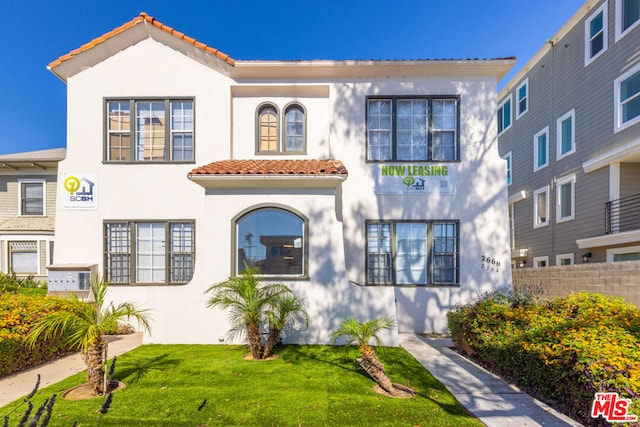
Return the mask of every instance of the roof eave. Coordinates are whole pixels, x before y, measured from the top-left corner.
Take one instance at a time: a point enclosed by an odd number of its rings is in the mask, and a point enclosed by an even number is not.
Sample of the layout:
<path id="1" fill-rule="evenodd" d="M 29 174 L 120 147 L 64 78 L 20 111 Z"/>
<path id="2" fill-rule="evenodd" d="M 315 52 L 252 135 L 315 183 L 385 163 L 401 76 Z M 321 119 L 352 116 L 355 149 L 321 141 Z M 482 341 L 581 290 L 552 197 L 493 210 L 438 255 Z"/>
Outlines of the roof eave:
<path id="1" fill-rule="evenodd" d="M 434 76 L 487 76 L 501 79 L 515 64 L 515 58 L 487 59 L 424 60 L 324 60 L 302 61 L 236 61 L 231 77 L 238 79 L 251 78 L 258 78 L 341 77 L 411 77 Z"/>
<path id="2" fill-rule="evenodd" d="M 347 179 L 348 175 L 342 174 L 323 175 L 273 174 L 194 174 L 188 174 L 188 179 L 200 185 L 205 188 L 230 189 L 247 188 L 259 189 L 276 188 L 336 188 Z"/>

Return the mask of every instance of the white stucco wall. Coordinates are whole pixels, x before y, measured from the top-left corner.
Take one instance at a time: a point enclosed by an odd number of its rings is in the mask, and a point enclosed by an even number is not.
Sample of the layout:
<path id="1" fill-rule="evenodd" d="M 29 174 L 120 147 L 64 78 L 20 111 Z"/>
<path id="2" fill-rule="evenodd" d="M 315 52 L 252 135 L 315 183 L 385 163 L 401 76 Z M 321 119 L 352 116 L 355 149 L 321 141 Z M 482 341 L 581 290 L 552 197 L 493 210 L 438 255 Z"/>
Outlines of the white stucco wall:
<path id="1" fill-rule="evenodd" d="M 344 316 L 352 314 L 364 320 L 387 314 L 398 320 L 398 329 L 383 335 L 384 344 L 397 345 L 397 331 L 446 332 L 446 313 L 451 305 L 468 300 L 484 289 L 509 285 L 510 278 L 506 179 L 506 166 L 497 153 L 494 118 L 496 82 L 489 77 L 449 78 L 440 77 L 356 79 L 247 82 L 235 81 L 149 38 L 68 79 L 68 134 L 67 157 L 60 165 L 59 174 L 97 174 L 99 190 L 98 210 L 76 211 L 57 209 L 55 264 L 80 263 L 97 264 L 103 272 L 103 224 L 105 220 L 195 220 L 196 251 L 193 281 L 184 286 L 112 286 L 108 295 L 116 301 L 136 301 L 153 311 L 152 335 L 145 335 L 145 342 L 172 343 L 231 343 L 225 312 L 205 308 L 205 289 L 231 275 L 233 226 L 232 218 L 253 206 L 269 204 L 291 207 L 309 220 L 309 280 L 285 282 L 305 298 L 310 318 L 308 330 L 287 334 L 287 342 L 324 343 Z M 452 195 L 403 196 L 374 194 L 372 164 L 366 163 L 366 97 L 370 95 L 404 95 L 459 95 L 461 161 L 447 164 L 456 170 L 456 193 Z M 307 111 L 307 155 L 286 158 L 341 159 L 349 171 L 348 179 L 336 189 L 206 189 L 186 177 L 191 169 L 217 160 L 263 158 L 255 154 L 255 110 L 264 101 L 274 102 L 281 109 L 291 101 L 301 102 Z M 451 219 L 460 221 L 460 287 L 411 287 L 365 286 L 365 220 Z M 195 101 L 195 164 L 103 164 L 104 124 L 104 98 L 193 97 Z M 501 261 L 501 271 L 490 272 L 480 267 L 482 255 Z"/>

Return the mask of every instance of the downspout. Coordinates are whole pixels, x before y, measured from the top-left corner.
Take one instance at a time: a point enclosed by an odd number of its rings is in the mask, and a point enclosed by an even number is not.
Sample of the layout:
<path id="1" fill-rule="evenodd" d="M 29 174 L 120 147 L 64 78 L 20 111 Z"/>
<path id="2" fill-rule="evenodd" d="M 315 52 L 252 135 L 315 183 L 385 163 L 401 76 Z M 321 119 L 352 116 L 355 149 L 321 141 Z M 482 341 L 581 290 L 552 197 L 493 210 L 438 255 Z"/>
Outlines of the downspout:
<path id="1" fill-rule="evenodd" d="M 551 104 L 551 124 L 555 123 L 553 129 L 556 136 L 558 131 L 557 126 L 557 121 L 554 121 L 556 114 L 555 110 L 556 78 L 555 55 L 555 49 L 556 43 L 553 39 L 546 40 L 551 46 L 552 61 L 551 64 L 552 81 Z M 553 205 L 554 215 L 552 218 L 551 212 L 548 212 L 551 237 L 551 252 L 549 255 L 549 266 L 555 257 L 556 248 L 555 245 L 555 234 L 554 230 L 556 225 L 556 221 L 551 219 L 558 216 L 556 210 L 558 208 L 556 198 L 552 197 L 554 201 Z M 547 198 L 551 199 L 552 194 L 555 190 L 556 177 L 555 173 L 556 169 L 557 156 L 554 156 L 555 161 L 553 163 L 552 170 L 552 179 L 550 185 L 550 189 Z M 552 153 L 550 145 L 553 133 L 550 132 L 547 143 L 548 145 L 549 157 L 551 157 Z M 557 154 L 557 138 L 553 138 L 556 145 L 555 150 Z M 549 203 L 550 211 L 552 205 Z"/>

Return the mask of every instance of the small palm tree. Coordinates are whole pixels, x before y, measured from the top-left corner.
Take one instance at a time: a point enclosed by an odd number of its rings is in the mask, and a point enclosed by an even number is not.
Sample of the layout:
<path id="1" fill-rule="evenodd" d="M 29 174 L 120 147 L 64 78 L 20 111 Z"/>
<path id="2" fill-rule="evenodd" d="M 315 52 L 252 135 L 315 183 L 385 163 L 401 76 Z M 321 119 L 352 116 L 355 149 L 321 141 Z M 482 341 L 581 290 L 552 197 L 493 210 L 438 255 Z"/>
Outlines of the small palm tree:
<path id="1" fill-rule="evenodd" d="M 96 394 L 102 394 L 105 390 L 105 374 L 104 367 L 107 344 L 103 337 L 106 332 L 114 330 L 118 322 L 134 319 L 146 330 L 150 332 L 149 317 L 149 310 L 138 308 L 134 303 L 124 302 L 115 307 L 112 302 L 106 307 L 106 297 L 108 282 L 104 281 L 98 276 L 93 276 L 90 285 L 90 302 L 81 301 L 75 293 L 70 296 L 69 300 L 75 309 L 71 311 L 57 311 L 47 315 L 35 323 L 27 338 L 27 343 L 33 347 L 39 338 L 48 339 L 55 336 L 59 337 L 66 336 L 65 343 L 71 347 L 80 349 L 87 368 L 88 381 Z"/>
<path id="2" fill-rule="evenodd" d="M 392 328 L 395 324 L 393 320 L 387 316 L 370 320 L 365 322 L 361 322 L 352 315 L 342 320 L 340 328 L 330 335 L 333 345 L 340 338 L 345 337 L 347 345 L 357 345 L 362 357 L 358 359 L 359 364 L 376 383 L 389 394 L 395 396 L 399 394 L 384 369 L 383 365 L 378 358 L 374 350 L 368 343 L 373 339 L 376 345 L 380 345 L 381 341 L 378 335 L 381 331 Z"/>
<path id="3" fill-rule="evenodd" d="M 251 354 L 254 359 L 262 359 L 269 355 L 283 328 L 294 316 L 293 311 L 296 305 L 302 306 L 301 300 L 297 299 L 289 288 L 281 284 L 276 283 L 261 285 L 255 269 L 246 268 L 241 277 L 231 277 L 227 280 L 213 285 L 205 291 L 213 294 L 207 301 L 207 307 L 213 307 L 230 310 L 229 317 L 235 331 L 246 331 Z M 271 326 L 279 327 L 274 344 L 268 343 L 267 352 L 262 341 L 261 332 L 262 324 L 272 318 Z M 282 310 L 277 309 L 281 304 L 285 305 Z"/>
<path id="4" fill-rule="evenodd" d="M 303 300 L 289 291 L 277 299 L 273 308 L 268 314 L 269 331 L 263 351 L 263 358 L 269 357 L 274 347 L 280 339 L 282 331 L 286 325 L 293 323 L 302 315 L 306 328 L 308 325 L 308 314 L 305 310 Z"/>

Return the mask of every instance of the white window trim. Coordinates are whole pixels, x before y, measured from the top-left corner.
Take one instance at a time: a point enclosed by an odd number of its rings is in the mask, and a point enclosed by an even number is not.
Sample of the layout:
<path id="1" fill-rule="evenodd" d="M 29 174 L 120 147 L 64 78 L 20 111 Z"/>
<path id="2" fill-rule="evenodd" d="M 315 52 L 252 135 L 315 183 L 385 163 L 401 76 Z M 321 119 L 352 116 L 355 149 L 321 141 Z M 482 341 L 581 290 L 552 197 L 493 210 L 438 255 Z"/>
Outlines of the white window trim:
<path id="1" fill-rule="evenodd" d="M 507 164 L 506 163 L 507 169 L 507 185 L 510 186 L 513 180 L 513 162 L 512 151 L 509 151 L 503 158 Z"/>
<path id="2" fill-rule="evenodd" d="M 576 152 L 576 145 L 575 141 L 576 137 L 575 132 L 576 125 L 575 114 L 575 108 L 569 111 L 560 117 L 556 121 L 556 141 L 557 155 L 556 159 L 560 160 Z M 563 121 L 567 120 L 570 116 L 571 120 L 571 148 L 567 153 L 562 154 L 562 129 L 561 125 Z"/>
<path id="3" fill-rule="evenodd" d="M 627 71 L 619 77 L 614 81 L 614 133 L 621 131 L 639 122 L 640 122 L 640 116 L 638 116 L 625 123 L 621 123 L 622 117 L 620 91 L 621 82 L 625 80 L 634 74 L 640 72 L 640 64 L 638 64 Z"/>
<path id="4" fill-rule="evenodd" d="M 623 247 L 607 249 L 606 252 L 606 256 L 607 262 L 614 262 L 614 255 L 619 254 L 631 253 L 640 252 L 640 246 L 630 246 L 626 247 Z"/>
<path id="5" fill-rule="evenodd" d="M 47 213 L 46 198 L 47 200 L 46 187 L 46 179 L 18 179 L 18 216 L 33 217 L 45 217 Z M 42 184 L 43 190 L 43 207 L 41 215 L 26 215 L 22 213 L 22 184 L 32 184 L 37 183 Z"/>
<path id="6" fill-rule="evenodd" d="M 544 268 L 549 267 L 549 256 L 541 256 L 537 257 L 534 257 L 533 260 L 533 267 L 536 268 Z M 544 261 L 546 263 L 546 267 L 539 267 L 538 264 L 540 261 Z"/>
<path id="7" fill-rule="evenodd" d="M 585 46 L 585 67 L 603 54 L 608 48 L 608 3 L 606 0 L 585 22 L 585 36 L 584 40 Z M 592 57 L 590 57 L 591 51 L 590 24 L 599 13 L 603 13 L 603 49 Z"/>
<path id="8" fill-rule="evenodd" d="M 513 109 L 513 98 L 512 94 L 509 94 L 498 106 L 497 112 L 498 111 L 503 117 L 503 125 L 504 127 L 504 115 L 502 112 L 502 107 L 508 102 L 510 102 L 510 116 L 511 120 L 510 121 L 509 126 L 503 128 L 502 131 L 499 131 L 498 135 L 502 134 L 512 126 L 514 120 Z"/>
<path id="9" fill-rule="evenodd" d="M 11 262 L 11 256 L 10 243 L 16 241 L 36 241 L 37 267 L 37 272 L 33 273 L 16 273 L 20 276 L 30 275 L 39 276 L 43 275 L 43 269 L 41 263 L 41 252 L 40 245 L 42 241 L 46 241 L 45 250 L 45 255 L 48 259 L 49 254 L 48 252 L 49 242 L 53 240 L 51 236 L 27 235 L 4 235 L 4 253 L 6 254 L 5 258 L 5 269 L 4 273 L 10 274 L 12 269 Z"/>
<path id="10" fill-rule="evenodd" d="M 533 140 L 534 144 L 533 148 L 534 152 L 534 158 L 533 171 L 535 172 L 544 168 L 549 165 L 549 147 L 550 143 L 549 138 L 549 126 L 546 127 L 534 135 Z M 546 135 L 546 161 L 543 165 L 539 165 L 538 158 L 538 140 L 541 135 Z"/>
<path id="11" fill-rule="evenodd" d="M 560 223 L 568 221 L 575 219 L 575 174 L 574 174 L 560 178 L 556 182 L 556 223 Z M 571 183 L 571 215 L 564 217 L 560 217 L 561 213 L 561 187 L 567 183 Z"/>
<path id="12" fill-rule="evenodd" d="M 518 119 L 527 112 L 529 111 L 529 83 L 528 76 L 516 89 L 515 93 L 516 95 L 516 103 L 515 107 L 516 115 L 515 119 L 517 120 Z M 519 105 L 520 99 L 518 99 L 518 97 L 520 90 L 524 85 L 526 90 L 525 96 L 526 102 L 526 109 L 522 112 L 519 111 Z"/>
<path id="13" fill-rule="evenodd" d="M 615 7 L 615 42 L 617 42 L 639 25 L 640 25 L 640 19 L 638 20 L 623 32 L 622 29 L 622 0 L 616 0 Z"/>
<path id="14" fill-rule="evenodd" d="M 556 255 L 556 266 L 562 266 L 561 261 L 561 260 L 565 259 L 569 259 L 570 261 L 570 265 L 574 265 L 575 264 L 574 257 L 574 253 L 567 253 L 565 254 L 560 254 Z"/>
<path id="15" fill-rule="evenodd" d="M 544 227 L 549 225 L 550 209 L 550 189 L 549 185 L 547 185 L 534 191 L 533 196 L 533 229 Z M 538 194 L 543 192 L 547 192 L 546 203 L 546 221 L 538 223 L 537 221 L 538 205 Z"/>

